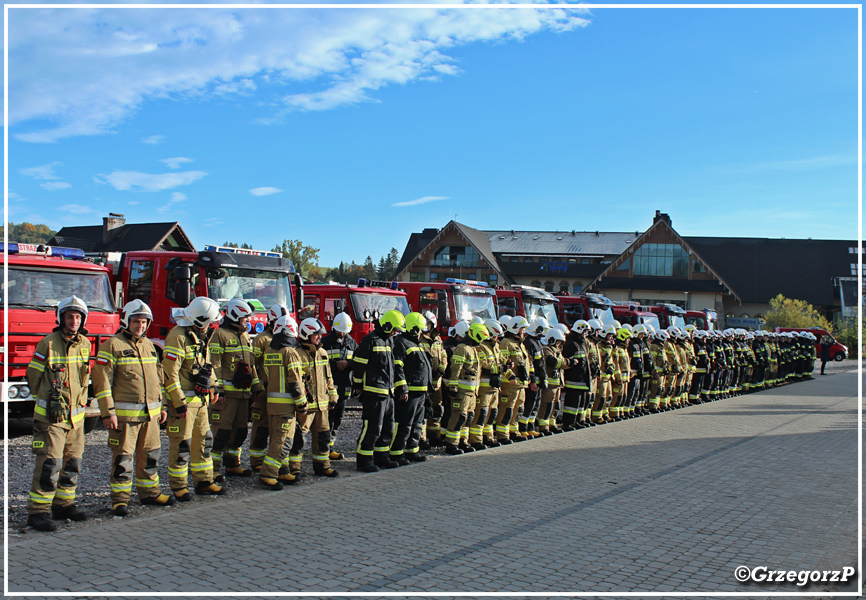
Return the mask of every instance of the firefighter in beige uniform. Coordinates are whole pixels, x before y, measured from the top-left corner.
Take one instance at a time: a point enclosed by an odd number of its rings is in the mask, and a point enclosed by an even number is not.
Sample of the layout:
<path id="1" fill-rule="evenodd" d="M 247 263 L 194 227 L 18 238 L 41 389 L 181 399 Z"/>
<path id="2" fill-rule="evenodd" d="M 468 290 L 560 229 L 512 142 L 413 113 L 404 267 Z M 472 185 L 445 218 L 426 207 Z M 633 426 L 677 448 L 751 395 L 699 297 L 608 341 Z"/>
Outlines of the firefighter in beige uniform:
<path id="1" fill-rule="evenodd" d="M 298 328 L 296 321 L 289 314 L 276 319 L 273 328 L 274 334 L 268 347 L 265 351 L 263 363 L 267 373 L 268 389 L 267 394 L 269 429 L 269 443 L 259 476 L 259 483 L 273 490 L 281 490 L 284 484 L 294 484 L 298 479 L 290 473 L 288 457 L 283 458 L 285 441 L 293 439 L 297 418 L 304 418 L 307 404 L 306 390 L 303 385 L 303 361 L 296 347 Z"/>
<path id="2" fill-rule="evenodd" d="M 214 438 L 212 454 L 215 479 L 220 484 L 223 480 L 219 472 L 224 462 L 226 475 L 245 477 L 251 476 L 253 470 L 241 468 L 240 461 L 241 448 L 247 436 L 250 398 L 263 390 L 255 369 L 255 357 L 249 335 L 246 328 L 254 310 L 244 300 L 233 298 L 226 305 L 225 316 L 219 329 L 212 335 L 209 347 L 213 364 L 214 381 L 216 386 L 217 400 L 210 408 L 210 420 Z"/>
<path id="3" fill-rule="evenodd" d="M 302 360 L 305 387 L 307 392 L 307 412 L 303 418 L 299 418 L 290 455 L 290 468 L 293 473 L 300 472 L 301 463 L 304 447 L 304 436 L 310 431 L 312 440 L 312 463 L 315 474 L 335 478 L 339 473 L 330 466 L 330 427 L 328 419 L 328 410 L 336 405 L 338 397 L 331 373 L 327 351 L 321 345 L 321 338 L 326 332 L 322 323 L 316 318 L 307 318 L 302 321 L 298 329 L 300 345 L 298 352 Z"/>
<path id="4" fill-rule="evenodd" d="M 513 367 L 504 372 L 500 393 L 499 408 L 495 423 L 496 440 L 503 444 L 509 444 L 513 441 L 524 441 L 528 439 L 518 433 L 518 417 L 525 401 L 525 390 L 528 388 L 532 372 L 532 364 L 525 347 L 522 342 L 529 324 L 523 316 L 515 316 L 508 323 L 505 336 L 500 344 L 501 359 L 506 363 L 512 363 Z"/>
<path id="5" fill-rule="evenodd" d="M 502 356 L 500 350 L 499 339 L 504 336 L 505 331 L 501 324 L 494 319 L 487 319 L 484 323 L 490 333 L 490 337 L 486 339 L 478 346 L 479 352 L 485 355 L 481 363 L 481 376 L 476 405 L 475 416 L 470 426 L 469 444 L 476 450 L 480 450 L 490 447 L 497 447 L 502 445 L 495 440 L 494 423 L 498 411 L 499 397 L 499 391 L 503 366 Z"/>
<path id="6" fill-rule="evenodd" d="M 158 467 L 161 450 L 159 427 L 168 418 L 162 402 L 163 388 L 163 373 L 155 346 L 145 335 L 154 316 L 147 304 L 137 299 L 126 304 L 121 313 L 121 331 L 107 340 L 100 346 L 94 371 L 93 384 L 104 426 L 109 430 L 108 442 L 112 455 L 109 484 L 112 509 L 116 516 L 126 516 L 134 477 L 140 503 L 165 506 L 174 504 L 174 496 L 160 493 Z"/>
<path id="7" fill-rule="evenodd" d="M 213 299 L 198 296 L 184 309 L 172 309 L 172 318 L 177 324 L 166 337 L 162 363 L 164 374 L 166 402 L 168 415 L 166 428 L 169 439 L 168 473 L 170 487 L 176 499 L 183 502 L 191 500 L 187 487 L 189 475 L 192 475 L 196 493 L 201 494 L 221 495 L 226 491 L 214 482 L 213 466 L 210 452 L 213 440 L 209 424 L 207 409 L 213 395 L 212 370 L 208 348 L 209 325 L 219 320 L 221 316 L 219 306 Z"/>
<path id="8" fill-rule="evenodd" d="M 470 325 L 462 343 L 456 347 L 452 355 L 448 384 L 451 400 L 450 416 L 445 434 L 445 443 L 446 453 L 454 455 L 475 451 L 468 443 L 460 444 L 464 425 L 471 422 L 473 418 L 480 381 L 482 352 L 478 350 L 478 345 L 490 336 L 485 324 L 475 323 Z"/>
<path id="9" fill-rule="evenodd" d="M 250 431 L 250 467 L 255 472 L 259 472 L 268 446 L 269 421 L 267 411 L 267 372 L 264 366 L 264 355 L 268 348 L 273 337 L 273 327 L 277 319 L 288 314 L 287 308 L 280 304 L 275 304 L 268 310 L 268 326 L 254 338 L 252 342 L 255 359 L 256 372 L 259 377 L 263 389 L 253 400 L 250 413 L 251 420 Z"/>
<path id="10" fill-rule="evenodd" d="M 442 434 L 442 427 L 440 422 L 443 410 L 443 401 L 442 382 L 448 362 L 448 357 L 438 330 L 438 321 L 436 315 L 429 310 L 422 315 L 427 319 L 429 327 L 420 337 L 418 345 L 427 352 L 431 362 L 433 382 L 432 391 L 425 402 L 426 426 L 422 438 L 421 449 L 428 449 L 431 444 L 436 445 L 440 441 Z"/>
<path id="11" fill-rule="evenodd" d="M 78 297 L 72 296 L 59 301 L 56 312 L 58 327 L 38 343 L 26 374 L 29 387 L 36 400 L 33 421 L 32 449 L 36 458 L 31 488 L 27 506 L 29 525 L 40 531 L 55 531 L 57 525 L 50 519 L 82 521 L 87 518 L 86 514 L 75 506 L 76 487 L 85 443 L 83 422 L 86 407 L 91 344 L 86 337 L 85 325 L 88 312 L 86 304 Z"/>
<path id="12" fill-rule="evenodd" d="M 538 422 L 539 430 L 544 436 L 561 431 L 556 425 L 554 410 L 559 399 L 564 381 L 563 372 L 566 362 L 562 355 L 562 348 L 565 342 L 565 336 L 559 328 L 554 327 L 547 330 L 542 338 L 544 363 L 545 372 L 540 377 L 546 377 L 547 387 L 542 389 L 541 400 L 538 412 Z"/>

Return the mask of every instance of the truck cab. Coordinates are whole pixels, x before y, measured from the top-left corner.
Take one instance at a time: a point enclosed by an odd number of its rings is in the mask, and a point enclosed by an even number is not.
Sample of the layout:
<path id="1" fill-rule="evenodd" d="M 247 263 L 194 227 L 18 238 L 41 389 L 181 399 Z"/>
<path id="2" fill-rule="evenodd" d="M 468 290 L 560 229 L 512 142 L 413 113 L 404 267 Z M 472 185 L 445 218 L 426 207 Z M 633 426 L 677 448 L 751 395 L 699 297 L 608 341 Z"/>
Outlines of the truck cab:
<path id="1" fill-rule="evenodd" d="M 201 252 L 136 251 L 118 255 L 105 255 L 104 260 L 111 266 L 115 285 L 121 287 L 125 303 L 138 298 L 149 305 L 154 315 L 154 320 L 148 331 L 148 336 L 161 348 L 168 333 L 175 325 L 171 318 L 171 308 L 186 307 L 193 297 L 206 296 L 216 300 L 223 309 L 232 298 L 240 298 L 249 303 L 254 310 L 248 327 L 253 337 L 267 326 L 267 311 L 273 304 L 284 304 L 292 316 L 296 317 L 297 306 L 303 305 L 303 282 L 291 261 L 274 252 L 207 246 Z"/>
<path id="2" fill-rule="evenodd" d="M 657 305 L 649 307 L 650 311 L 654 313 L 658 317 L 660 326 L 663 330 L 672 325 L 682 328 L 684 328 L 686 324 L 685 320 L 686 312 L 683 308 L 671 303 L 658 303 Z"/>
<path id="3" fill-rule="evenodd" d="M 7 256 L 8 283 L 3 285 L 0 300 L 0 326 L 4 341 L 2 352 L 3 367 L 8 368 L 8 379 L 1 392 L 6 406 L 5 415 L 13 418 L 32 417 L 35 400 L 31 394 L 26 378 L 26 369 L 40 340 L 56 328 L 56 307 L 61 299 L 74 295 L 83 299 L 89 308 L 86 326 L 92 347 L 90 360 L 94 360 L 100 345 L 106 338 L 115 334 L 119 327 L 119 316 L 115 304 L 108 269 L 86 260 L 84 252 L 78 249 L 43 245 L 10 243 L 2 246 Z M 90 429 L 99 413 L 91 393 L 85 424 Z M 2 314 L 4 302 L 8 303 L 8 312 Z M 8 322 L 8 330 L 3 324 Z"/>
<path id="4" fill-rule="evenodd" d="M 684 320 L 687 325 L 692 324 L 699 330 L 711 330 L 715 329 L 717 316 L 715 311 L 711 309 L 705 309 L 702 311 L 686 310 L 685 312 Z"/>
<path id="5" fill-rule="evenodd" d="M 447 338 L 449 328 L 461 320 L 470 320 L 475 317 L 497 319 L 496 300 L 496 292 L 484 282 L 452 278 L 448 278 L 443 282 L 397 282 L 398 288 L 406 293 L 410 310 L 422 313 L 429 310 L 437 315 L 439 333 Z"/>
<path id="6" fill-rule="evenodd" d="M 637 303 L 627 302 L 616 302 L 612 310 L 615 318 L 623 324 L 627 323 L 633 326 L 640 324 L 650 325 L 654 331 L 658 331 L 660 327 L 658 316 L 651 311 L 649 307 L 643 306 Z"/>
<path id="7" fill-rule="evenodd" d="M 330 329 L 334 317 L 341 312 L 348 314 L 353 322 L 351 335 L 358 343 L 374 329 L 374 321 L 389 310 L 397 310 L 404 315 L 410 313 L 406 292 L 397 289 L 397 283 L 371 280 L 361 278 L 356 285 L 331 283 L 327 284 L 309 284 L 304 287 L 304 299 L 298 315 L 299 320 L 310 317 L 317 318 Z"/>
<path id="8" fill-rule="evenodd" d="M 517 285 L 512 285 L 510 290 L 502 289 L 496 289 L 496 301 L 500 315 L 505 314 L 511 316 L 523 316 L 529 321 L 536 316 L 541 316 L 547 319 L 551 327 L 559 322 L 557 307 L 559 303 L 559 299 L 551 293 L 536 287 Z"/>

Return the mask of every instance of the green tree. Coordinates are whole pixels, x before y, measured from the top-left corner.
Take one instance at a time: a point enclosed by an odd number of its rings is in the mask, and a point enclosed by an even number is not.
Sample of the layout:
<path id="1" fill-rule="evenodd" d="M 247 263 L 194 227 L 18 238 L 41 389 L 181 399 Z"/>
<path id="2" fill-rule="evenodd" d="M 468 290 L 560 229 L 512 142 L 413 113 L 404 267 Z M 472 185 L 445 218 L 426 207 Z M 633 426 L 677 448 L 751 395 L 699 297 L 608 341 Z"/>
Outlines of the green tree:
<path id="1" fill-rule="evenodd" d="M 36 244 L 46 244 L 57 232 L 50 229 L 47 225 L 41 224 L 33 224 L 26 222 L 16 224 L 9 222 L 9 241 L 14 242 Z M 0 225 L 0 237 L 4 232 L 4 228 Z"/>
<path id="2" fill-rule="evenodd" d="M 371 256 L 367 256 L 363 265 L 362 269 L 363 273 L 362 277 L 369 279 L 377 279 L 377 271 L 375 266 L 372 260 Z"/>
<path id="3" fill-rule="evenodd" d="M 776 327 L 788 327 L 797 328 L 820 327 L 832 332 L 832 327 L 829 321 L 824 317 L 810 304 L 802 300 L 790 299 L 780 294 L 770 300 L 770 308 L 766 315 L 766 328 L 771 331 Z"/>
<path id="4" fill-rule="evenodd" d="M 313 268 L 317 267 L 319 258 L 319 249 L 305 244 L 300 240 L 284 240 L 282 244 L 275 247 L 273 252 L 280 252 L 284 258 L 288 258 L 292 260 L 296 270 L 304 276 L 309 278 Z"/>
<path id="5" fill-rule="evenodd" d="M 857 318 L 844 318 L 837 321 L 834 325 L 834 336 L 838 342 L 848 347 L 849 351 L 849 358 L 854 359 L 858 359 L 862 353 L 859 343 L 858 337 Z M 866 342 L 866 319 L 863 320 L 863 329 L 861 333 L 862 339 Z"/>

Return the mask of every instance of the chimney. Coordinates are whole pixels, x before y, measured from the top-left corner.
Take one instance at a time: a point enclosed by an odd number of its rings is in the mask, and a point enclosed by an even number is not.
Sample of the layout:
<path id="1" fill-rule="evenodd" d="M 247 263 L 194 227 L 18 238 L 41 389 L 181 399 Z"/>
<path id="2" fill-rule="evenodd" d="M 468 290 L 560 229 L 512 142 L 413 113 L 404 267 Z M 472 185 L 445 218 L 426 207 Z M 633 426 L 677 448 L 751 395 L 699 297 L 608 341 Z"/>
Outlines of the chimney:
<path id="1" fill-rule="evenodd" d="M 658 210 L 655 211 L 655 216 L 653 220 L 653 224 L 657 223 L 660 219 L 661 220 L 665 221 L 668 225 L 672 227 L 672 221 L 667 213 L 662 213 Z"/>
<path id="2" fill-rule="evenodd" d="M 112 241 L 116 236 L 118 232 L 116 230 L 124 226 L 126 222 L 123 214 L 109 213 L 109 216 L 103 218 L 102 242 L 105 246 Z"/>

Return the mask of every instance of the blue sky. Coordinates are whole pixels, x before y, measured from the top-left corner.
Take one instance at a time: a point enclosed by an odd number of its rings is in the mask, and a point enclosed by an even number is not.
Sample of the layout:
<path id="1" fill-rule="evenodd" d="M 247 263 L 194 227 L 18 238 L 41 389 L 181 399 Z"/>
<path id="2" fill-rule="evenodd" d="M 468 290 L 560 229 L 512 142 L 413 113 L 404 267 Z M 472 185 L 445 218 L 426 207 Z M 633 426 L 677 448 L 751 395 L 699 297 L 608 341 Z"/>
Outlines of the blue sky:
<path id="1" fill-rule="evenodd" d="M 319 248 L 322 266 L 383 256 L 392 246 L 402 251 L 411 232 L 444 225 L 452 218 L 478 229 L 633 231 L 648 228 L 656 209 L 669 213 L 680 235 L 856 239 L 858 235 L 857 9 L 612 9 L 558 5 L 555 9 L 444 9 L 432 6 L 412 9 L 14 9 L 9 12 L 9 220 L 46 223 L 51 226 L 98 224 L 110 212 L 124 213 L 130 222 L 179 221 L 197 247 L 229 240 L 268 250 L 283 239 L 298 239 Z"/>

